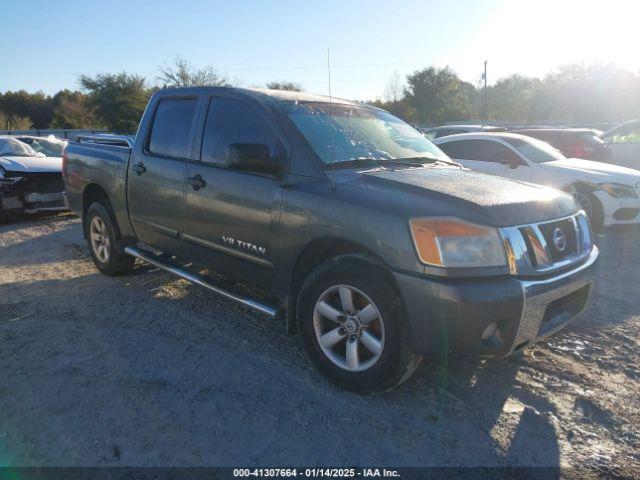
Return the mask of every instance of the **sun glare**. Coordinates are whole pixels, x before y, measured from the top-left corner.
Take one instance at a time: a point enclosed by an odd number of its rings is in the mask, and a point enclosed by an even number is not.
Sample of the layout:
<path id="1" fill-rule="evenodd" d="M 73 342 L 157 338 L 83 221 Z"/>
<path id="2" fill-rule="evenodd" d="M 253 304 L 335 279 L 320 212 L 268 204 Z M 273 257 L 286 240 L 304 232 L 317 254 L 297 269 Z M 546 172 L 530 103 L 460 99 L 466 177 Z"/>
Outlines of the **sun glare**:
<path id="1" fill-rule="evenodd" d="M 636 72 L 640 70 L 640 56 L 637 52 L 638 39 L 637 20 L 640 16 L 640 2 L 636 0 L 601 2 L 567 0 L 563 1 L 542 0 L 526 2 L 506 1 L 499 4 L 477 33 L 475 45 L 466 44 L 460 47 L 458 55 L 448 61 L 452 65 L 474 65 L 476 71 L 460 71 L 462 75 L 473 79 L 479 75 L 478 59 L 488 59 L 490 66 L 490 81 L 514 73 L 537 76 L 542 76 L 561 65 L 576 63 L 614 63 L 618 66 Z"/>

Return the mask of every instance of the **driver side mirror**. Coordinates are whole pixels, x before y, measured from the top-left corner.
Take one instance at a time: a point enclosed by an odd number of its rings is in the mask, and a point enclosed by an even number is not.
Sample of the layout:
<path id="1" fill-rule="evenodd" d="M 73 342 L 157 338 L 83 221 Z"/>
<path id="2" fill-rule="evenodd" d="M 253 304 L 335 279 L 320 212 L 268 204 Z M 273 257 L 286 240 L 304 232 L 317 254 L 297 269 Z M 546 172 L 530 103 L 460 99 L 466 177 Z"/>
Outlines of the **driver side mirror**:
<path id="1" fill-rule="evenodd" d="M 229 145 L 227 153 L 228 163 L 230 169 L 257 173 L 263 173 L 278 176 L 284 171 L 284 163 L 280 157 L 272 157 L 268 146 L 264 144 L 244 143 L 234 143 Z"/>

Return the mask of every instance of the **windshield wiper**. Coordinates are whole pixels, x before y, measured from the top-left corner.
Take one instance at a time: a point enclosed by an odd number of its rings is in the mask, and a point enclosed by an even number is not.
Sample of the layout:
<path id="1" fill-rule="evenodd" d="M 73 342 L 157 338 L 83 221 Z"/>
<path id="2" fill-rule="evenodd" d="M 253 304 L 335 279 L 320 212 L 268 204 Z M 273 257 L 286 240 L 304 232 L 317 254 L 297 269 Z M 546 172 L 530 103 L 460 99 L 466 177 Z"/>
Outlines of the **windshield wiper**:
<path id="1" fill-rule="evenodd" d="M 449 160 L 431 156 L 423 156 L 421 157 L 411 157 L 396 159 L 403 161 L 415 161 L 415 163 L 435 163 L 440 162 L 451 165 L 456 166 L 462 169 L 463 166 L 460 163 Z"/>
<path id="2" fill-rule="evenodd" d="M 385 158 L 363 158 L 351 159 L 343 161 L 339 161 L 327 164 L 327 168 L 345 168 L 351 166 L 374 166 L 378 165 L 382 166 L 389 165 L 415 167 L 427 162 L 434 162 L 438 159 L 425 159 L 421 157 L 414 157 L 412 158 L 389 159 Z M 411 161 L 415 158 L 420 158 L 420 161 Z"/>

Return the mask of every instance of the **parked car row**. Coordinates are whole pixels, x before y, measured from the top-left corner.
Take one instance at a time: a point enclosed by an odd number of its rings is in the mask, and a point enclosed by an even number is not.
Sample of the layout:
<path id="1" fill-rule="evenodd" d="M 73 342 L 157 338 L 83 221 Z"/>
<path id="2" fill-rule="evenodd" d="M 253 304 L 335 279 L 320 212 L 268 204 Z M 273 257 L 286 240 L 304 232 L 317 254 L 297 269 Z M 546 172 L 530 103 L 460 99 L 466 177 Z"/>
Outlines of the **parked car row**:
<path id="1" fill-rule="evenodd" d="M 611 225 L 640 223 L 640 120 L 636 120 L 622 124 L 606 132 L 588 128 L 510 127 L 496 127 L 476 125 L 448 125 L 424 131 L 425 136 L 430 137 L 448 156 L 469 168 L 499 176 L 550 186 L 570 193 L 588 215 L 595 230 Z"/>
<path id="2" fill-rule="evenodd" d="M 431 140 L 462 133 L 499 132 L 507 131 L 522 134 L 543 140 L 562 152 L 567 158 L 581 158 L 589 160 L 594 160 L 640 170 L 640 119 L 626 122 L 604 132 L 593 128 L 563 128 L 542 126 L 538 127 L 470 125 L 446 125 L 420 130 Z"/>
<path id="3" fill-rule="evenodd" d="M 617 224 L 636 223 L 640 220 L 640 171 L 605 163 L 575 158 L 569 158 L 546 142 L 521 134 L 502 132 L 500 133 L 480 133 L 458 134 L 437 139 L 434 142 L 452 159 L 473 170 L 522 181 L 530 182 L 559 189 L 571 194 L 579 205 L 588 215 L 595 230 L 599 230 L 603 227 Z"/>

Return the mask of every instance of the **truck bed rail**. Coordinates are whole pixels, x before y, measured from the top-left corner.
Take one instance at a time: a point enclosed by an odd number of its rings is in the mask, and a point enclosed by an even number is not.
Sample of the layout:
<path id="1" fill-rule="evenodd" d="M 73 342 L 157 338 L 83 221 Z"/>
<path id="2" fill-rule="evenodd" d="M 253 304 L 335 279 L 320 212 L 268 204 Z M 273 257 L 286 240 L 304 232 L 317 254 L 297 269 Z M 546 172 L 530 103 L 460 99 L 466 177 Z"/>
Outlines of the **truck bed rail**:
<path id="1" fill-rule="evenodd" d="M 105 134 L 97 134 L 93 135 L 79 135 L 76 140 L 79 143 L 91 143 L 105 145 L 126 147 L 133 148 L 134 144 L 134 138 L 125 135 Z"/>

